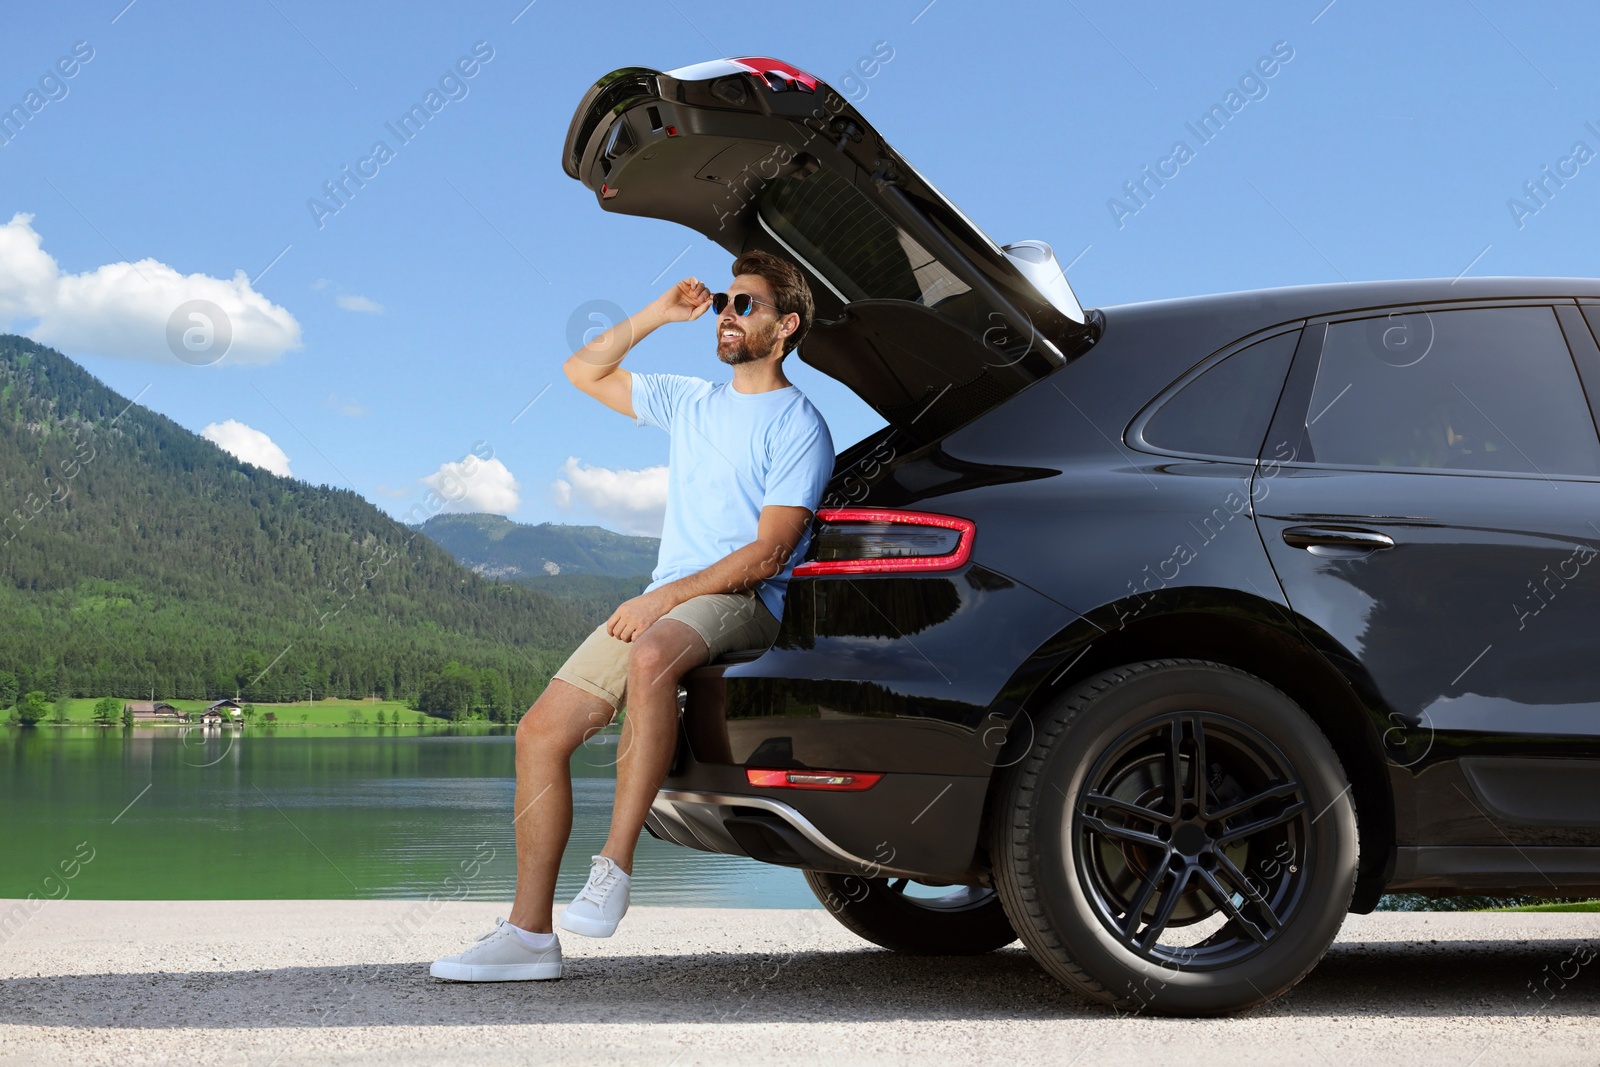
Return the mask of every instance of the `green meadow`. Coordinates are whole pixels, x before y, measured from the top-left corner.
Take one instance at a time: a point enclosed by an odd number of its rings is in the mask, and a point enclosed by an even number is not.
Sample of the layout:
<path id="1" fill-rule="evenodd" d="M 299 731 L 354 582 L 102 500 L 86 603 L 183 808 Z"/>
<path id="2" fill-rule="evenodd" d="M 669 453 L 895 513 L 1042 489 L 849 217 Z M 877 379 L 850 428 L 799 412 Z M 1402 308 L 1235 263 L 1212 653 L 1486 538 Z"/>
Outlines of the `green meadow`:
<path id="1" fill-rule="evenodd" d="M 386 723 L 412 724 L 445 721 L 410 708 L 404 701 L 331 698 L 322 700 L 284 703 L 254 703 L 255 715 L 247 724 L 253 726 L 271 725 L 265 721 L 266 712 L 274 713 L 277 724 L 331 725 L 356 724 L 376 725 L 380 713 Z M 94 723 L 94 710 L 99 698 L 69 698 L 65 703 L 67 722 L 80 725 Z M 178 699 L 166 701 L 182 712 L 194 715 L 204 710 L 211 701 Z M 52 703 L 50 715 L 38 725 L 45 727 L 56 721 L 56 705 Z M 122 704 L 144 700 L 149 698 L 118 698 L 119 714 Z M 139 725 L 156 725 L 142 721 Z"/>

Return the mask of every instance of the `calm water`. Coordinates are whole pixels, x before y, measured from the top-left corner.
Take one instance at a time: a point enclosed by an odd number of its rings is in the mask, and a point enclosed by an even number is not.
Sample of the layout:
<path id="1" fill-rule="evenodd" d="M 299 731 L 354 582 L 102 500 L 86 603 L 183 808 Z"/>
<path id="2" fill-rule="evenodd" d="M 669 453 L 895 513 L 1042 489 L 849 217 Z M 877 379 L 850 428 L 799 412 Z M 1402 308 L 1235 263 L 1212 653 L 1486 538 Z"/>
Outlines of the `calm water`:
<path id="1" fill-rule="evenodd" d="M 76 899 L 389 898 L 511 899 L 515 853 L 510 828 L 514 742 L 509 732 L 484 728 L 257 728 L 240 731 L 42 726 L 32 730 L 0 729 L 0 897 L 61 897 L 64 883 L 45 879 L 72 872 L 64 887 Z M 636 855 L 632 901 L 660 906 L 817 907 L 799 872 L 668 845 L 646 837 Z M 590 857 L 604 842 L 614 788 L 615 744 L 589 744 L 573 758 L 575 817 L 557 889 L 557 904 L 572 898 L 587 875 Z"/>

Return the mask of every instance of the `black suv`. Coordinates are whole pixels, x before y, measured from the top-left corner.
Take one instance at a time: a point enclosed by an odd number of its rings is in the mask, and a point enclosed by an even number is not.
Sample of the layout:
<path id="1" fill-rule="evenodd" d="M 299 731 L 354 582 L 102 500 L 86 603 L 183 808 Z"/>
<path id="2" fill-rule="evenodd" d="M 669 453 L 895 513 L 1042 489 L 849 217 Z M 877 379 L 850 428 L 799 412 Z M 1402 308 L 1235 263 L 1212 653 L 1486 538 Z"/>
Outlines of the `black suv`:
<path id="1" fill-rule="evenodd" d="M 700 669 L 688 678 L 680 750 L 648 823 L 652 834 L 686 846 L 797 867 L 844 925 L 891 950 L 983 953 L 1020 937 L 1046 970 L 1105 1003 L 1182 1015 L 1236 1011 L 1286 991 L 1316 964 L 1349 912 L 1371 911 L 1383 893 L 1600 894 L 1600 582 L 1600 458 L 1593 404 L 1600 399 L 1600 281 L 1557 279 L 1468 279 L 1308 286 L 1082 310 L 1046 244 L 996 245 L 820 80 L 777 60 L 742 57 L 667 72 L 627 67 L 601 78 L 576 109 L 562 163 L 608 210 L 678 221 L 735 253 L 762 247 L 807 270 L 819 311 L 800 358 L 857 392 L 889 425 L 843 452 L 772 648 Z"/>

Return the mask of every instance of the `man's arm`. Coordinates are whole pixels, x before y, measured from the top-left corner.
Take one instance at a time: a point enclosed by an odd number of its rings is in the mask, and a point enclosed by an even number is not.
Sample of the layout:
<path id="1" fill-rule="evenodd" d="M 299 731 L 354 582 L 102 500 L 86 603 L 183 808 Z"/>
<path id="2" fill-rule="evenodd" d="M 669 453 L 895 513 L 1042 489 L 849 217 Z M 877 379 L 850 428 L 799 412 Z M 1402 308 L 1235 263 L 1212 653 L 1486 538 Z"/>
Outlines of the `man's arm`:
<path id="1" fill-rule="evenodd" d="M 633 418 L 631 373 L 620 367 L 621 359 L 639 342 L 664 323 L 693 321 L 710 308 L 711 294 L 697 279 L 690 277 L 679 282 L 636 314 L 612 326 L 569 357 L 562 369 L 577 388 L 620 413 Z"/>
<path id="2" fill-rule="evenodd" d="M 780 573 L 805 531 L 812 513 L 805 507 L 768 505 L 762 508 L 759 516 L 756 540 L 732 552 L 707 568 L 628 600 L 618 607 L 606 624 L 607 633 L 629 643 L 674 607 L 696 596 L 713 593 L 730 593 L 746 590 Z"/>

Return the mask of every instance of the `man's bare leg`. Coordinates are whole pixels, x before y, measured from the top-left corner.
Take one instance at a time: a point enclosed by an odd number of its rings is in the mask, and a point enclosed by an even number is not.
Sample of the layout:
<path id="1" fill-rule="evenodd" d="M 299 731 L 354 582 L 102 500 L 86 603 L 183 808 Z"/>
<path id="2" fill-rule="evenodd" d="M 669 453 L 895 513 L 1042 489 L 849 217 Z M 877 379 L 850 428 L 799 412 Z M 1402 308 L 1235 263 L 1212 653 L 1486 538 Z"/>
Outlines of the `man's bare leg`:
<path id="1" fill-rule="evenodd" d="M 552 932 L 553 899 L 561 858 L 570 835 L 572 822 L 571 756 L 588 735 L 611 721 L 615 714 L 610 704 L 561 679 L 554 679 L 520 721 L 516 732 L 516 781 L 513 824 L 517 857 L 517 878 L 514 902 L 508 918 L 513 925 L 532 932 Z"/>
<path id="2" fill-rule="evenodd" d="M 691 627 L 674 619 L 660 619 L 633 642 L 627 687 L 627 713 L 619 746 L 616 794 L 608 838 L 601 851 L 631 876 L 635 848 L 651 805 L 671 763 L 676 746 L 678 709 L 677 686 L 684 673 L 709 661 L 709 649 L 704 639 Z"/>

